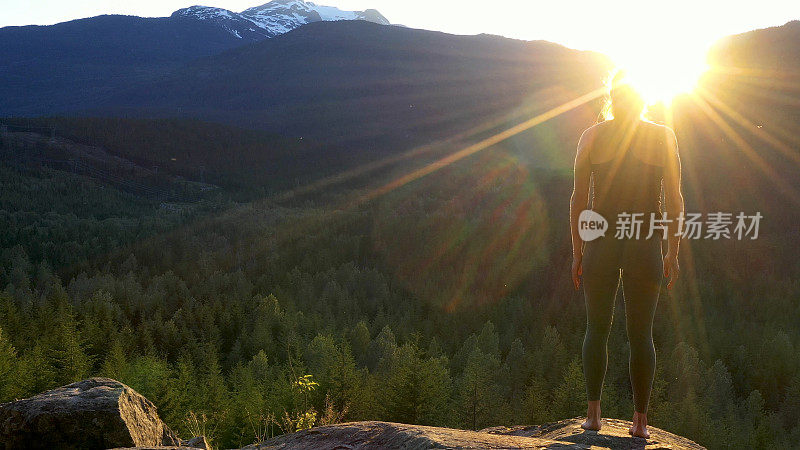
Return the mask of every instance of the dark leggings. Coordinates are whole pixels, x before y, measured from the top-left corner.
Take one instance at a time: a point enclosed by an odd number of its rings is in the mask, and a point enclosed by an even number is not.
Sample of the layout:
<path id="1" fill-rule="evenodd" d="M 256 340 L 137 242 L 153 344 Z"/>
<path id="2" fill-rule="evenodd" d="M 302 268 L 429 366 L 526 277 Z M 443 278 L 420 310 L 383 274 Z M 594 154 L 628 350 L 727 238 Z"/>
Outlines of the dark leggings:
<path id="1" fill-rule="evenodd" d="M 659 293 L 663 267 L 660 239 L 622 240 L 609 236 L 585 244 L 582 276 L 586 301 L 587 327 L 582 351 L 584 371 L 589 401 L 600 400 L 607 364 L 607 342 L 612 322 L 616 293 L 621 280 L 625 306 L 626 326 L 630 349 L 629 365 L 634 405 L 636 412 L 646 413 L 654 376 L 656 357 L 652 334 L 652 327 Z"/>

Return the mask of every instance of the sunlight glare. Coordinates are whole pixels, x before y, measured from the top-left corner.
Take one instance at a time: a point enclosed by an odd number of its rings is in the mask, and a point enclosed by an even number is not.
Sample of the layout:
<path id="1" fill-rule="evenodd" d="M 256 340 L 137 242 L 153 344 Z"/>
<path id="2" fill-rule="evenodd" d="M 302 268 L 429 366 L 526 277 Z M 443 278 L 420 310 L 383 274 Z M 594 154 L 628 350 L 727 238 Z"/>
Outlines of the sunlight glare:
<path id="1" fill-rule="evenodd" d="M 708 69 L 706 58 L 707 48 L 698 43 L 687 43 L 681 45 L 671 42 L 661 48 L 653 48 L 652 43 L 646 48 L 628 48 L 623 52 L 612 53 L 611 58 L 619 68 L 626 70 L 628 82 L 639 92 L 648 104 L 655 104 L 661 102 L 668 105 L 677 95 L 691 93 L 694 89 L 703 73 Z"/>

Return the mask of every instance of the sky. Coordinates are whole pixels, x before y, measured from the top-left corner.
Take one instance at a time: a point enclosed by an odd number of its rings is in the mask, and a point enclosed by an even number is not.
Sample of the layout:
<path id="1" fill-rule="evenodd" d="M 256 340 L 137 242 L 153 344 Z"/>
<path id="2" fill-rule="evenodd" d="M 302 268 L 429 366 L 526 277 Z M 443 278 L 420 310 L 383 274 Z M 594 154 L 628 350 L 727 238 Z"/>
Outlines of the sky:
<path id="1" fill-rule="evenodd" d="M 570 1 L 566 0 L 509 0 L 477 1 L 433 0 L 319 0 L 318 3 L 353 10 L 376 8 L 392 22 L 412 27 L 461 34 L 487 33 L 528 40 L 543 39 L 578 49 L 604 52 L 613 58 L 624 60 L 639 57 L 644 54 L 693 54 L 696 60 L 712 42 L 721 37 L 754 29 L 780 25 L 800 18 L 800 0 L 674 0 L 658 2 L 639 0 Z M 167 16 L 173 11 L 199 1 L 203 4 L 238 11 L 260 4 L 260 0 L 144 0 L 134 1 L 96 0 L 0 0 L 0 25 L 51 24 L 68 20 L 102 14 L 126 14 L 150 17 Z"/>

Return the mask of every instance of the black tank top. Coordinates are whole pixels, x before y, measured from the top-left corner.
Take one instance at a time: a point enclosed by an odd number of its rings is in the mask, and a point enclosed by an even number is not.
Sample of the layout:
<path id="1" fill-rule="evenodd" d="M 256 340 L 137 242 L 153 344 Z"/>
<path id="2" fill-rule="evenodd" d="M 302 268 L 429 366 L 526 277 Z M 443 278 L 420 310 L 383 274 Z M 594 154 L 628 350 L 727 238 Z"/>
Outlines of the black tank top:
<path id="1" fill-rule="evenodd" d="M 591 162 L 593 184 L 592 209 L 604 216 L 610 223 L 616 223 L 618 213 L 642 213 L 644 222 L 641 230 L 646 231 L 649 226 L 651 213 L 655 213 L 658 218 L 661 213 L 661 204 L 663 167 L 646 162 L 638 156 L 651 152 L 657 158 L 662 158 L 666 154 L 665 135 L 657 124 L 641 123 L 635 129 L 627 145 L 621 144 L 622 138 L 614 125 L 599 129 L 590 149 L 589 159 L 593 159 L 591 150 L 599 145 L 611 145 L 617 147 L 611 160 L 598 163 Z"/>

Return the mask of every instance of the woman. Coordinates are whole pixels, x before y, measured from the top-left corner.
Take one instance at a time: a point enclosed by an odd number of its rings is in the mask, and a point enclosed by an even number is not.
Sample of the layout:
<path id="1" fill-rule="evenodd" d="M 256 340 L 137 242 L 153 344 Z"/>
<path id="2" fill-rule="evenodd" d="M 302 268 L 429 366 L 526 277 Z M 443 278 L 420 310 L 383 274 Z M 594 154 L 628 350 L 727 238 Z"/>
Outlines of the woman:
<path id="1" fill-rule="evenodd" d="M 669 279 L 668 288 L 672 288 L 678 276 L 679 217 L 682 217 L 684 205 L 680 185 L 680 163 L 675 133 L 669 128 L 643 119 L 644 101 L 626 81 L 623 73 L 619 72 L 613 78 L 609 95 L 611 119 L 599 123 L 584 131 L 579 141 L 574 169 L 574 190 L 571 198 L 570 211 L 573 253 L 572 276 L 576 290 L 583 281 L 587 314 L 587 326 L 582 352 L 588 399 L 587 420 L 581 426 L 589 431 L 602 428 L 600 404 L 601 392 L 607 364 L 607 343 L 618 285 L 622 285 L 625 307 L 627 333 L 630 345 L 629 364 L 634 406 L 633 425 L 628 432 L 634 436 L 649 438 L 646 414 L 654 376 L 656 358 L 652 335 L 652 326 L 661 284 L 661 272 Z M 582 242 L 579 231 L 579 216 L 589 202 L 590 184 L 593 192 L 591 209 L 608 220 L 609 230 L 606 235 L 590 242 Z M 661 208 L 662 182 L 667 222 L 658 222 L 651 228 L 651 218 L 663 220 Z M 662 257 L 662 239 L 667 243 L 666 255 Z M 637 221 L 641 221 L 639 236 L 635 234 Z M 629 217 L 622 213 L 643 215 Z"/>

